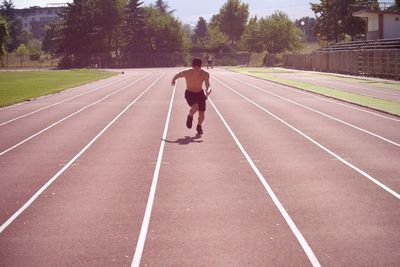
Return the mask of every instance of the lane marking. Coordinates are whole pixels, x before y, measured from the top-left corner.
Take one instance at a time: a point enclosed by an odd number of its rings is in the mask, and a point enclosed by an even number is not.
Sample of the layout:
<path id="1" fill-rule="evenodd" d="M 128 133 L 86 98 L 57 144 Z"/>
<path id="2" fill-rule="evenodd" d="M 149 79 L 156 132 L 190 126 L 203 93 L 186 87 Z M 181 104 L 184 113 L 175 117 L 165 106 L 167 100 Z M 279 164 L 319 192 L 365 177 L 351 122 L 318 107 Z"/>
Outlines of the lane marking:
<path id="1" fill-rule="evenodd" d="M 254 162 L 249 155 L 245 150 L 236 136 L 215 105 L 209 97 L 210 102 L 217 113 L 239 148 L 245 157 L 255 173 L 267 192 L 278 209 L 282 215 L 288 225 L 300 244 L 307 256 L 313 266 L 321 266 L 318 260 L 314 254 L 311 248 L 297 227 L 294 222 L 281 203 L 264 177 L 256 166 Z"/>
<path id="2" fill-rule="evenodd" d="M 137 97 L 122 111 L 97 134 L 80 152 L 76 155 L 42 187 L 16 212 L 5 222 L 0 226 L 0 233 L 2 233 L 13 221 L 33 203 L 46 189 L 72 165 L 73 165 L 76 160 L 98 139 L 99 139 L 102 134 L 113 124 L 135 103 L 151 88 L 153 87 L 155 83 L 159 81 L 164 74 L 163 73 L 148 87 Z"/>
<path id="3" fill-rule="evenodd" d="M 227 76 L 243 76 L 265 82 L 266 83 L 271 83 L 276 85 L 282 86 L 297 93 L 299 93 L 318 98 L 324 101 L 329 102 L 346 107 L 347 108 L 358 110 L 367 113 L 386 119 L 391 120 L 396 122 L 400 122 L 400 119 L 397 119 L 387 116 L 374 112 L 364 109 L 356 107 L 348 103 L 343 103 L 342 101 L 338 100 L 334 100 L 308 92 L 307 92 L 302 89 L 295 89 L 290 86 L 264 79 L 240 73 L 231 73 L 231 74 Z"/>
<path id="4" fill-rule="evenodd" d="M 118 81 L 113 81 L 108 83 L 104 85 L 88 91 L 84 93 L 79 94 L 64 100 L 58 102 L 41 108 L 25 114 L 15 118 L 9 120 L 2 123 L 0 123 L 0 126 L 3 126 L 17 120 L 31 115 L 41 111 L 60 104 L 78 97 L 81 96 L 88 94 L 94 91 L 96 91 L 104 87 L 111 85 L 111 84 L 121 82 L 126 80 L 130 78 L 128 76 L 127 78 L 116 80 Z"/>
<path id="5" fill-rule="evenodd" d="M 396 146 L 400 147 L 400 144 L 396 142 L 390 140 L 379 135 L 366 130 L 347 122 L 329 115 L 325 113 L 312 108 L 299 103 L 274 93 L 270 92 L 265 89 L 262 88 L 243 81 L 238 80 L 240 79 L 233 78 L 233 79 L 243 83 L 259 90 L 260 91 L 267 93 L 274 96 L 291 103 L 301 107 L 319 114 L 328 118 L 336 121 L 355 129 L 368 134 L 384 141 Z"/>
<path id="6" fill-rule="evenodd" d="M 117 93 L 118 92 L 123 90 L 127 88 L 133 84 L 150 76 L 150 74 L 149 74 L 144 77 L 140 78 L 125 86 L 111 93 L 92 103 L 86 106 L 56 122 L 38 132 L 23 140 L 11 147 L 5 150 L 0 153 L 0 157 L 12 150 L 23 144 L 28 141 L 46 131 L 53 127 L 70 118 L 88 108 L 111 96 Z"/>
<path id="7" fill-rule="evenodd" d="M 343 163 L 374 183 L 383 189 L 391 194 L 398 199 L 400 199 L 400 194 L 391 189 L 378 180 L 347 161 L 324 146 L 319 143 L 301 131 L 290 124 L 259 105 L 245 96 L 236 91 L 232 88 L 217 79 L 213 78 L 226 87 L 240 96 L 246 100 L 259 108 L 268 114 L 287 126 L 308 140 L 313 143 L 326 152 Z"/>
<path id="8" fill-rule="evenodd" d="M 168 112 L 162 137 L 159 151 L 157 159 L 157 163 L 154 171 L 153 178 L 150 191 L 142 224 L 139 236 L 134 255 L 131 266 L 134 267 L 139 267 L 141 259 L 148 230 L 152 209 L 154 202 L 157 185 L 163 156 L 164 147 L 166 142 L 165 142 L 169 125 L 174 97 L 177 84 L 177 82 L 173 89 Z"/>

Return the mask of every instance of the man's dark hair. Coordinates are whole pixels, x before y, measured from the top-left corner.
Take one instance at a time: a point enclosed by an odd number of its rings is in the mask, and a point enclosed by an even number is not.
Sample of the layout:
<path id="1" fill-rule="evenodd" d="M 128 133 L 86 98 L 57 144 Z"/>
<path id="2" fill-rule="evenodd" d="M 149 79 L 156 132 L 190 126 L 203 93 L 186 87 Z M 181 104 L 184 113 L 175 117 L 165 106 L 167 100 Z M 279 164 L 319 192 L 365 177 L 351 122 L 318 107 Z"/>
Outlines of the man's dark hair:
<path id="1" fill-rule="evenodd" d="M 199 58 L 193 58 L 192 62 L 192 66 L 195 67 L 195 66 L 197 67 L 201 67 L 202 65 L 202 60 Z"/>

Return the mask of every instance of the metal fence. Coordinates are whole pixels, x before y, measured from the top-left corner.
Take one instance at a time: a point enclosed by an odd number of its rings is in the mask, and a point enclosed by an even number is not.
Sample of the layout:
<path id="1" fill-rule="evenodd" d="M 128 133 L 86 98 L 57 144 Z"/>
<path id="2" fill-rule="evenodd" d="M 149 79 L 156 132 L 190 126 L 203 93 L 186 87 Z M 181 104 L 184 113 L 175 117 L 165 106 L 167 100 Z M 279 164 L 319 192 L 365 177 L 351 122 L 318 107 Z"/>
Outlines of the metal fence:
<path id="1" fill-rule="evenodd" d="M 283 67 L 289 68 L 327 72 L 380 77 L 400 80 L 400 49 L 373 49 L 374 50 L 330 51 L 320 51 L 309 54 L 287 54 L 283 55 Z"/>
<path id="2" fill-rule="evenodd" d="M 198 57 L 203 59 L 205 66 L 206 64 L 207 53 L 186 53 L 173 52 L 169 53 L 139 53 L 128 55 L 113 57 L 108 54 L 85 54 L 67 58 L 52 58 L 46 55 L 42 55 L 39 60 L 33 60 L 28 56 L 7 55 L 3 57 L 2 62 L 0 60 L 0 68 L 47 68 L 51 67 L 72 68 L 76 67 L 95 68 L 130 68 L 153 67 L 167 67 L 190 66 L 192 57 Z M 262 66 L 265 62 L 265 54 L 261 53 L 238 52 L 234 53 L 212 53 L 213 65 L 217 66 L 249 65 L 247 66 Z"/>

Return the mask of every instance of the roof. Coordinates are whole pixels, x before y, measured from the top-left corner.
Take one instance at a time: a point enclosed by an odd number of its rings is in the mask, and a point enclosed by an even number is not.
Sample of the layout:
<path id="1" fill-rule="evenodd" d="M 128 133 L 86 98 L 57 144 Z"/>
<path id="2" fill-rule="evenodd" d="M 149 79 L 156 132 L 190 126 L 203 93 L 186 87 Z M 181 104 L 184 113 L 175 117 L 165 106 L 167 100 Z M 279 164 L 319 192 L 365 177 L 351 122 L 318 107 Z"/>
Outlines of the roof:
<path id="1" fill-rule="evenodd" d="M 378 10 L 364 9 L 352 13 L 353 16 L 360 17 L 368 17 L 368 15 L 375 14 L 379 15 L 380 14 L 385 14 L 400 15 L 400 11 L 386 10 Z"/>

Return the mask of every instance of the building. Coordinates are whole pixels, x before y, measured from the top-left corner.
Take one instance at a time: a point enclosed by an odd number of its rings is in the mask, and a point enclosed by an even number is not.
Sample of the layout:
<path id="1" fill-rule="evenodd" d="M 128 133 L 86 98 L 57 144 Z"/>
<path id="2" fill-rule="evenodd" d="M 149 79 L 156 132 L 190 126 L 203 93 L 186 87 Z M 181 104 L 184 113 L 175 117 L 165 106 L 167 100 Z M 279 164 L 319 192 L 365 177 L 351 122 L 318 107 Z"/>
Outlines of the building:
<path id="1" fill-rule="evenodd" d="M 380 10 L 361 10 L 353 13 L 353 16 L 360 17 L 366 19 L 367 26 L 366 29 L 366 40 L 387 39 L 400 38 L 400 11 Z"/>
<path id="2" fill-rule="evenodd" d="M 45 25 L 52 21 L 56 21 L 61 19 L 60 15 L 59 15 L 63 8 L 63 6 L 59 6 L 39 7 L 35 6 L 29 8 L 19 9 L 15 9 L 16 19 L 20 21 L 24 30 L 32 33 L 35 39 L 41 39 L 43 34 L 43 29 Z"/>

